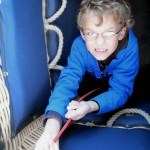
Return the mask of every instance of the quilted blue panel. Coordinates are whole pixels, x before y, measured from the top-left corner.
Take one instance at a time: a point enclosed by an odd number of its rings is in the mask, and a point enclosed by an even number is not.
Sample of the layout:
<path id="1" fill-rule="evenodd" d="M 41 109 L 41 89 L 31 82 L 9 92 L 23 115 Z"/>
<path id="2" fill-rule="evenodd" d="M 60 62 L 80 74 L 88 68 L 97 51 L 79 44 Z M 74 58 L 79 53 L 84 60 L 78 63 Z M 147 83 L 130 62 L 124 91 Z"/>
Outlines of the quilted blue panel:
<path id="1" fill-rule="evenodd" d="M 67 5 L 64 11 L 56 20 L 51 23 L 53 25 L 55 25 L 60 28 L 63 34 L 64 38 L 64 43 L 62 56 L 58 64 L 61 65 L 66 65 L 67 61 L 67 58 L 70 52 L 70 49 L 73 41 L 79 34 L 79 32 L 77 28 L 76 19 L 78 7 L 81 1 L 82 0 L 67 0 Z M 48 37 L 48 41 L 49 53 L 52 61 L 53 57 L 54 58 L 57 51 L 58 43 L 58 39 L 57 34 L 51 31 L 52 32 L 48 32 L 47 37 Z M 47 0 L 47 5 L 46 18 L 48 18 L 52 16 L 58 11 L 62 4 L 62 1 L 60 0 Z M 53 51 L 49 51 L 52 49 L 53 49 Z"/>
<path id="2" fill-rule="evenodd" d="M 150 148 L 150 141 L 149 143 L 150 136 L 150 132 L 149 130 L 139 129 L 130 130 L 124 129 L 106 128 L 88 127 L 75 125 L 75 126 L 70 127 L 64 134 L 62 138 L 60 140 L 60 149 L 63 150 L 110 150 L 149 150 Z"/>
<path id="3" fill-rule="evenodd" d="M 44 30 L 42 18 L 42 0 L 2 0 L 0 5 L 1 21 L 1 46 L 2 68 L 3 72 L 7 72 L 8 76 L 5 77 L 6 84 L 10 94 L 11 112 L 11 124 L 12 136 L 19 132 L 22 128 L 38 116 L 43 113 L 48 102 L 48 99 L 50 95 L 50 90 L 49 75 L 47 66 L 46 53 Z"/>
<path id="4" fill-rule="evenodd" d="M 67 5 L 64 11 L 56 20 L 51 23 L 53 25 L 55 25 L 61 29 L 64 38 L 64 42 L 62 55 L 58 63 L 60 65 L 65 66 L 67 63 L 67 58 L 70 52 L 71 46 L 74 39 L 79 35 L 79 31 L 77 28 L 76 18 L 77 14 L 78 7 L 81 1 L 82 0 L 67 0 Z M 48 53 L 49 53 L 51 59 L 50 62 L 53 60 L 57 52 L 58 45 L 59 41 L 58 36 L 54 31 L 51 31 L 47 32 Z M 62 1 L 60 0 L 47 0 L 47 5 L 46 18 L 48 18 L 52 16 L 58 11 L 62 4 Z M 59 71 L 53 70 L 55 71 L 51 71 L 52 84 L 54 88 L 55 83 L 56 83 L 59 76 L 60 71 Z"/>

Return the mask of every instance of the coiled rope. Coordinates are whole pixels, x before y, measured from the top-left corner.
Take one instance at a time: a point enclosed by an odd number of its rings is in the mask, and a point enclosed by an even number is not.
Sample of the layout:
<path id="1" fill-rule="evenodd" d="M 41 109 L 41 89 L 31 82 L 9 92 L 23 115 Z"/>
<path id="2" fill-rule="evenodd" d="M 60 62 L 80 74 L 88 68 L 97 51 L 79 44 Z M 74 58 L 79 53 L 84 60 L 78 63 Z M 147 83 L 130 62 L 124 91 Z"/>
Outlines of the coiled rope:
<path id="1" fill-rule="evenodd" d="M 133 113 L 134 114 L 135 113 L 140 115 L 144 117 L 147 121 L 150 126 L 150 115 L 144 111 L 140 109 L 132 108 L 128 109 L 124 109 L 118 112 L 111 117 L 108 121 L 106 125 L 108 127 L 112 127 L 114 123 L 117 119 L 118 118 L 122 115 L 126 114 L 130 114 Z"/>
<path id="2" fill-rule="evenodd" d="M 46 0 L 44 0 L 42 1 L 43 13 L 43 19 L 45 30 L 45 42 L 46 40 L 47 41 L 46 34 L 49 30 L 55 31 L 58 34 L 59 40 L 58 48 L 57 53 L 55 57 L 48 66 L 49 69 L 57 69 L 61 70 L 63 67 L 59 65 L 57 65 L 58 62 L 62 54 L 63 46 L 63 35 L 61 31 L 57 26 L 51 25 L 50 24 L 54 21 L 63 13 L 65 9 L 67 4 L 67 0 L 62 0 L 62 4 L 60 8 L 54 15 L 47 19 L 46 18 Z M 49 63 L 50 57 L 48 54 L 48 50 L 47 43 L 48 42 L 46 42 L 47 54 L 47 58 Z"/>

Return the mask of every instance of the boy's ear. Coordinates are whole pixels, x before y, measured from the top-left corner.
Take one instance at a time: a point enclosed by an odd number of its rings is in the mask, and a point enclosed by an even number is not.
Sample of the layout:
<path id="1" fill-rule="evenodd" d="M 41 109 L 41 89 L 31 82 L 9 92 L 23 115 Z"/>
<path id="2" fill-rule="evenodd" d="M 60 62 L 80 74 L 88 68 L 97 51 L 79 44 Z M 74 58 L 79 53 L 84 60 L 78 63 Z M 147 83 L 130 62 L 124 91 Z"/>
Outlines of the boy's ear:
<path id="1" fill-rule="evenodd" d="M 85 37 L 84 36 L 82 30 L 80 30 L 80 33 L 83 40 L 85 41 Z"/>
<path id="2" fill-rule="evenodd" d="M 120 31 L 119 37 L 119 40 L 121 40 L 125 37 L 127 30 L 127 28 L 125 27 L 121 29 L 123 30 Z"/>

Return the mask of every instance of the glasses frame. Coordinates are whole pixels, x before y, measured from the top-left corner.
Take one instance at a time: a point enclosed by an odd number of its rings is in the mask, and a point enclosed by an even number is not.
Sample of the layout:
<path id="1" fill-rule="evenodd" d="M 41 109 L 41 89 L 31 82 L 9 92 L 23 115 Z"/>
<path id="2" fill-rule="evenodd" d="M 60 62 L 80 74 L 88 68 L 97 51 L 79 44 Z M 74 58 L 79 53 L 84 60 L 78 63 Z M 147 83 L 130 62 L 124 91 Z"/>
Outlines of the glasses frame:
<path id="1" fill-rule="evenodd" d="M 115 32 L 116 31 L 105 31 L 101 33 L 96 33 L 91 31 L 92 33 L 96 35 L 96 36 L 92 38 L 91 36 L 91 38 L 87 38 L 87 36 L 85 36 L 89 33 L 83 33 L 85 32 L 81 33 L 84 35 L 85 39 L 90 40 L 96 40 L 100 37 L 98 36 L 101 35 L 101 38 L 105 40 L 113 37 L 121 32 L 121 31 L 124 27 L 123 26 L 120 30 Z M 112 32 L 115 34 L 107 37 L 105 37 L 102 35 L 106 32 Z"/>

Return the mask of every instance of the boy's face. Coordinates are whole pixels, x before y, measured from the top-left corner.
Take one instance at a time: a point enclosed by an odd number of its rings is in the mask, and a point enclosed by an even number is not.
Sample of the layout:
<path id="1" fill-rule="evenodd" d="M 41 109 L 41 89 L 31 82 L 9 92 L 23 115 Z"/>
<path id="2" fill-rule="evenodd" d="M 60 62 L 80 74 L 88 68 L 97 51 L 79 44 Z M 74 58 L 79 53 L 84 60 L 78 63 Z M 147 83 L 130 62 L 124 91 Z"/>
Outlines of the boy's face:
<path id="1" fill-rule="evenodd" d="M 101 25 L 97 26 L 97 25 L 99 22 L 98 18 L 91 12 L 89 13 L 84 14 L 83 22 L 82 27 L 83 25 L 83 31 L 81 31 L 81 35 L 84 40 L 85 40 L 86 46 L 89 51 L 97 60 L 102 61 L 108 58 L 116 49 L 118 45 L 119 40 L 122 40 L 124 37 L 126 32 L 126 28 L 124 26 L 124 28 L 118 25 L 118 24 L 114 19 L 112 15 L 108 14 L 103 15 L 103 22 Z"/>

